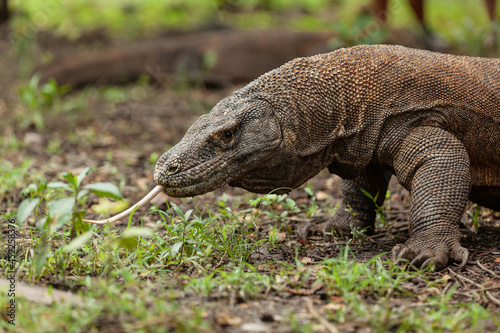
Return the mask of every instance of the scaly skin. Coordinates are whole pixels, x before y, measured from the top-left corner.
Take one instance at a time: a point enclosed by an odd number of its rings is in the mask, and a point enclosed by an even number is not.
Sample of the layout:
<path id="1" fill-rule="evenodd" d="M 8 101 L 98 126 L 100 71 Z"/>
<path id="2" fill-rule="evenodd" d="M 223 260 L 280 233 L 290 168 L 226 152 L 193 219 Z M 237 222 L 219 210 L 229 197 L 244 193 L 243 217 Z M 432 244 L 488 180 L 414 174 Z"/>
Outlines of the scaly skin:
<path id="1" fill-rule="evenodd" d="M 460 245 L 458 225 L 468 199 L 495 210 L 500 210 L 500 60 L 455 56 L 394 46 L 379 45 L 354 47 L 307 58 L 298 58 L 262 76 L 216 105 L 212 111 L 195 122 L 181 142 L 163 155 L 156 164 L 155 179 L 169 196 L 192 196 L 214 190 L 226 183 L 259 193 L 266 193 L 279 187 L 296 188 L 325 168 L 343 178 L 344 199 L 341 207 L 352 207 L 356 218 L 341 209 L 328 221 L 327 227 L 346 233 L 352 228 L 374 227 L 374 204 L 361 192 L 361 188 L 383 200 L 391 173 L 411 192 L 410 223 L 410 237 L 405 244 L 397 245 L 393 251 L 395 259 L 402 258 L 411 260 L 413 265 L 424 266 L 434 262 L 436 269 L 442 269 L 451 260 L 466 263 L 469 252 Z M 307 234 L 307 225 L 302 232 Z"/>

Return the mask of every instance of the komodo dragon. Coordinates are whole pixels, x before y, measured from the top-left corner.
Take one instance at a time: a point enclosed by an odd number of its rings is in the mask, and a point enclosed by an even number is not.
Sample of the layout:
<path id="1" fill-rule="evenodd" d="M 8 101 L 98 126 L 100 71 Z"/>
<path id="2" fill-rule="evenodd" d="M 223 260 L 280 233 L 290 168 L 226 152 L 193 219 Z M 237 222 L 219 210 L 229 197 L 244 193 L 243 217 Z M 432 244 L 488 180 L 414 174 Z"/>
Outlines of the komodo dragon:
<path id="1" fill-rule="evenodd" d="M 393 250 L 394 259 L 406 258 L 421 268 L 433 263 L 436 269 L 443 269 L 450 260 L 466 264 L 469 254 L 460 244 L 459 222 L 465 210 L 468 199 L 494 210 L 500 210 L 500 60 L 448 55 L 396 46 L 377 45 L 347 48 L 306 58 L 298 58 L 265 74 L 218 103 L 209 114 L 201 116 L 187 132 L 181 142 L 162 155 L 155 166 L 154 178 L 158 186 L 138 204 L 143 204 L 160 191 L 174 197 L 187 197 L 206 193 L 227 184 L 259 193 L 267 193 L 277 188 L 283 193 L 299 186 L 325 168 L 342 177 L 343 202 L 328 224 L 331 229 L 349 234 L 352 228 L 374 228 L 375 213 L 373 201 L 363 194 L 361 189 L 378 196 L 377 205 L 383 204 L 390 177 L 393 173 L 402 185 L 411 192 L 410 215 L 410 236 L 405 244 L 396 245 Z M 130 210 L 111 219 L 93 222 L 113 222 L 127 214 Z"/>

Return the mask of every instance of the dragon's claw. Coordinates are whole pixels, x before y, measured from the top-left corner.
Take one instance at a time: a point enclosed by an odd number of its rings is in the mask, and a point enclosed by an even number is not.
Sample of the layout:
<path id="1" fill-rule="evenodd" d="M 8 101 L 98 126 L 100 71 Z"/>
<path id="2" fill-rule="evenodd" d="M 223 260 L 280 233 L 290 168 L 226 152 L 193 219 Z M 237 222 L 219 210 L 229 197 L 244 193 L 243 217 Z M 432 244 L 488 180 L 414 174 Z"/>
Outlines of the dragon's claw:
<path id="1" fill-rule="evenodd" d="M 410 239 L 404 244 L 399 244 L 394 247 L 392 251 L 392 257 L 394 262 L 397 262 L 402 259 L 405 259 L 409 261 L 408 267 L 411 268 L 423 269 L 434 265 L 435 270 L 440 270 L 447 266 L 449 261 L 456 261 L 460 262 L 460 269 L 464 269 L 469 257 L 469 252 L 460 245 L 458 241 L 452 240 L 450 245 L 450 240 L 445 239 L 440 241 L 436 239 L 426 240 L 416 237 Z"/>

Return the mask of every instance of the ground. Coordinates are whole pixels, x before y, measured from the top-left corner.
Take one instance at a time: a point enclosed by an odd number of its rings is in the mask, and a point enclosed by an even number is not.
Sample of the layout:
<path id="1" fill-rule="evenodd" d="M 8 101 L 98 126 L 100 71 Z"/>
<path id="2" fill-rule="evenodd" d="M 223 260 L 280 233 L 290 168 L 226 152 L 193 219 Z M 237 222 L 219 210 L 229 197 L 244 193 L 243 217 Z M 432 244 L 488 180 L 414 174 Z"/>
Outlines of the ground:
<path id="1" fill-rule="evenodd" d="M 387 269 L 391 248 L 408 237 L 408 192 L 392 179 L 390 193 L 383 208 L 388 223 L 378 222 L 376 234 L 371 237 L 361 235 L 351 242 L 340 238 L 326 244 L 320 236 L 313 236 L 307 243 L 298 239 L 293 230 L 313 216 L 326 216 L 341 199 L 338 177 L 323 171 L 305 186 L 288 195 L 300 209 L 280 218 L 281 214 L 288 209 L 283 200 L 259 207 L 248 203 L 261 197 L 227 186 L 197 198 L 179 199 L 164 196 L 153 201 L 162 210 L 168 210 L 167 203 L 176 203 L 184 213 L 191 208 L 204 219 L 209 211 L 218 213 L 221 203 L 232 210 L 232 214 L 242 217 L 235 228 L 250 242 L 261 240 L 244 260 L 252 269 L 240 268 L 247 275 L 238 275 L 238 262 L 226 251 L 214 251 L 214 256 L 203 261 L 191 260 L 164 262 L 165 267 L 153 273 L 143 269 L 132 279 L 119 270 L 89 270 L 88 276 L 97 282 L 84 282 L 85 274 L 67 267 L 62 275 L 57 273 L 57 268 L 48 269 L 38 279 L 34 274 L 18 275 L 18 282 L 70 292 L 69 297 L 94 298 L 104 303 L 104 297 L 92 290 L 100 283 L 117 284 L 142 300 L 145 293 L 152 293 L 177 306 L 167 311 L 138 318 L 127 311 L 117 312 L 103 307 L 81 330 L 106 332 L 133 330 L 187 330 L 237 332 L 297 331 L 354 332 L 419 330 L 418 325 L 409 324 L 412 313 L 433 314 L 443 306 L 432 303 L 431 299 L 441 299 L 444 305 L 464 309 L 471 302 L 491 315 L 472 323 L 462 318 L 452 317 L 455 323 L 430 324 L 424 331 L 445 328 L 455 331 L 475 331 L 478 326 L 485 331 L 498 331 L 500 288 L 500 214 L 484 209 L 479 212 L 479 230 L 475 230 L 470 215 L 464 215 L 462 226 L 462 243 L 472 254 L 464 272 L 454 265 L 442 271 L 413 275 L 393 289 L 378 291 L 375 282 L 369 282 L 367 286 L 349 286 L 356 296 L 345 293 L 341 276 L 336 280 L 332 277 L 343 268 L 353 272 L 361 268 L 356 263 L 366 263 L 382 254 L 371 266 L 370 272 L 377 272 L 378 262 Z M 51 110 L 43 110 L 43 127 L 29 120 L 31 111 L 19 101 L 19 89 L 29 81 L 18 74 L 22 65 L 5 37 L 0 42 L 0 109 L 3 140 L 2 161 L 7 161 L 15 170 L 30 160 L 24 179 L 0 191 L 1 212 L 4 217 L 3 242 L 7 240 L 7 217 L 11 218 L 25 196 L 20 191 L 30 182 L 59 180 L 62 172 L 78 173 L 88 166 L 96 169 L 84 181 L 90 183 L 101 181 L 120 184 L 123 197 L 134 203 L 154 187 L 153 174 L 155 158 L 181 139 L 187 128 L 202 114 L 208 112 L 213 105 L 240 87 L 233 86 L 212 90 L 200 85 L 187 85 L 168 77 L 161 83 L 140 82 L 123 86 L 99 86 L 71 92 L 57 101 Z M 40 34 L 37 39 L 39 54 L 70 54 L 83 48 L 79 41 L 68 41 Z M 159 238 L 168 239 L 170 230 L 157 222 L 161 218 L 157 212 L 147 215 L 148 206 L 133 214 L 130 225 L 152 227 Z M 35 226 L 35 216 L 30 216 L 17 239 L 26 258 L 35 241 L 28 228 Z M 99 217 L 90 207 L 99 202 L 99 198 L 92 194 L 87 201 L 87 218 Z M 91 40 L 90 46 L 96 49 L 105 48 L 109 40 Z M 29 298 L 19 287 L 18 293 L 30 300 L 24 306 L 31 304 L 35 309 L 42 300 Z M 156 308 L 158 300 L 153 297 L 144 301 L 146 310 Z M 110 229 L 94 227 L 95 237 L 106 235 Z M 112 226 L 120 233 L 127 228 L 127 220 Z M 208 276 L 214 284 L 208 291 L 201 281 Z M 224 277 L 223 271 L 229 274 L 221 285 L 215 283 Z M 248 278 L 253 284 L 248 290 L 244 287 Z M 327 258 L 337 258 L 333 263 L 323 262 Z M 352 277 L 351 283 L 364 284 Z M 373 310 L 364 317 L 358 314 Z M 246 209 L 251 213 L 237 215 Z M 231 275 L 238 280 L 229 283 Z M 181 321 L 189 317 L 189 325 Z M 376 311 L 386 313 L 378 317 Z M 55 240 L 53 251 L 58 248 Z M 379 272 L 374 281 L 382 276 Z M 369 273 L 361 275 L 368 279 Z"/>

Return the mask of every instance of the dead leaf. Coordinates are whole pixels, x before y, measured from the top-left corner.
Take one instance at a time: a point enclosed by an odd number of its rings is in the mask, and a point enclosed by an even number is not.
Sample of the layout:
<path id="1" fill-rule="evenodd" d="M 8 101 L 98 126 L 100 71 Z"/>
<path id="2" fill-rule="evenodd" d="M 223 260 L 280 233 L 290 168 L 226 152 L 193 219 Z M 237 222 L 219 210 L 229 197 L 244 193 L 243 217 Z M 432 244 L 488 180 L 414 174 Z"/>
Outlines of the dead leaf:
<path id="1" fill-rule="evenodd" d="M 329 297 L 331 301 L 336 303 L 343 302 L 343 298 L 340 296 L 330 295 Z"/>
<path id="2" fill-rule="evenodd" d="M 493 261 L 496 263 L 500 263 L 500 258 L 497 258 Z"/>
<path id="3" fill-rule="evenodd" d="M 329 311 L 336 312 L 334 311 L 344 310 L 345 308 L 345 304 L 342 302 L 344 301 L 342 297 L 336 296 L 330 296 L 331 302 L 328 303 L 322 307 L 324 310 Z"/>
<path id="4" fill-rule="evenodd" d="M 301 239 L 299 239 L 299 244 L 303 246 L 308 246 L 311 244 L 305 240 Z"/>
<path id="5" fill-rule="evenodd" d="M 326 192 L 322 191 L 318 191 L 316 194 L 316 199 L 320 201 L 328 200 L 329 196 Z"/>
<path id="6" fill-rule="evenodd" d="M 286 238 L 286 233 L 284 232 L 279 232 L 276 237 L 276 240 L 281 242 L 285 240 Z"/>
<path id="7" fill-rule="evenodd" d="M 481 217 L 487 217 L 492 215 L 492 211 L 490 210 L 483 210 L 481 213 Z"/>
<path id="8" fill-rule="evenodd" d="M 317 291 L 323 288 L 324 286 L 324 284 L 323 283 L 319 283 L 311 288 L 311 289 L 302 288 L 298 289 L 294 289 L 289 287 L 285 287 L 281 290 L 295 295 L 309 296 L 312 295 Z"/>
<path id="9" fill-rule="evenodd" d="M 324 268 L 325 268 L 325 265 L 316 265 L 312 267 L 310 267 L 310 268 L 312 272 L 316 273 L 320 271 Z"/>
<path id="10" fill-rule="evenodd" d="M 281 284 L 281 283 L 285 282 L 285 278 L 280 275 L 275 275 L 275 280 L 277 284 Z"/>
<path id="11" fill-rule="evenodd" d="M 454 280 L 453 279 L 450 275 L 446 274 L 447 275 L 442 276 L 439 280 L 447 282 L 450 280 Z"/>
<path id="12" fill-rule="evenodd" d="M 304 272 L 309 270 L 310 271 L 314 273 L 316 273 L 322 270 L 325 266 L 323 265 L 314 265 L 312 266 L 303 266 L 298 268 L 297 270 L 300 272 Z"/>
<path id="13" fill-rule="evenodd" d="M 237 326 L 241 324 L 241 318 L 230 314 L 225 312 L 223 312 L 217 315 L 216 322 L 221 326 Z"/>
<path id="14" fill-rule="evenodd" d="M 307 257 L 303 257 L 298 260 L 303 264 L 308 264 L 312 262 L 312 258 Z"/>

